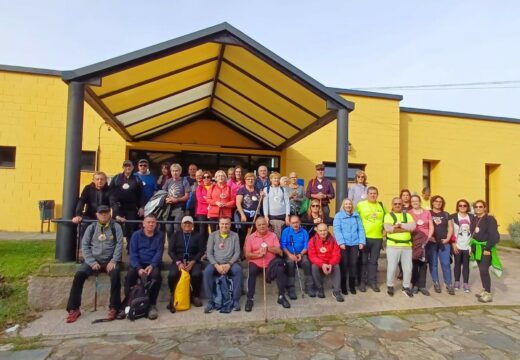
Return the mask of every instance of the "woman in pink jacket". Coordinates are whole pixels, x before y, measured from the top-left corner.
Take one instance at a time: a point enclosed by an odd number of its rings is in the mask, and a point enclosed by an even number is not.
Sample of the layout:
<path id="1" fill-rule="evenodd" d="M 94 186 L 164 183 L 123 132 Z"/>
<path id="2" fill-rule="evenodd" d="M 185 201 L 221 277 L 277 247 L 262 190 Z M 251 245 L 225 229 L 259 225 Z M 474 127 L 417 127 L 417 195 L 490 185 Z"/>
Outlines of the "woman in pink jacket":
<path id="1" fill-rule="evenodd" d="M 210 171 L 204 171 L 202 177 L 202 184 L 198 185 L 196 191 L 196 203 L 195 220 L 200 221 L 208 221 L 208 204 L 206 198 L 208 190 L 212 188 L 212 175 Z M 199 231 L 203 236 L 206 240 L 208 236 L 208 226 L 205 224 L 199 224 Z"/>

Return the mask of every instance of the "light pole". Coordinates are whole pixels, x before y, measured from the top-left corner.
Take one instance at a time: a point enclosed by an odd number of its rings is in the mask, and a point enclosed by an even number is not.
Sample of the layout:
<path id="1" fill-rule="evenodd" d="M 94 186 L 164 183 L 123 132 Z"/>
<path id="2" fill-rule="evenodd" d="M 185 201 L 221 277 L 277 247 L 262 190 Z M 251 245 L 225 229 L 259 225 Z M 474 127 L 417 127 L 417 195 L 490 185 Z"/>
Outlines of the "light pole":
<path id="1" fill-rule="evenodd" d="M 100 144 L 101 132 L 102 127 L 106 125 L 107 126 L 107 130 L 110 131 L 111 129 L 110 125 L 105 122 L 99 126 L 98 133 L 98 145 L 96 153 L 96 160 L 95 167 L 95 171 L 99 171 L 100 158 L 101 148 Z"/>

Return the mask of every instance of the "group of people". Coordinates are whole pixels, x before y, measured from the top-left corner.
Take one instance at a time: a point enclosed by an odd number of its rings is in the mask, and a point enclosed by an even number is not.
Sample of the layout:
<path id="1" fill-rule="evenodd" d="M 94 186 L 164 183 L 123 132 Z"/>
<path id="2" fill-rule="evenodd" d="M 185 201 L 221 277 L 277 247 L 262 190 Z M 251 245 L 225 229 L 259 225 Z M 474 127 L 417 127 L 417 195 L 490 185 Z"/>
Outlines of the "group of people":
<path id="1" fill-rule="evenodd" d="M 206 314 L 220 308 L 215 301 L 217 278 L 224 276 L 232 281 L 232 310 L 239 311 L 243 279 L 241 261 L 247 259 L 248 273 L 245 310 L 250 312 L 254 305 L 256 278 L 262 272 L 266 282 L 276 281 L 278 291 L 277 302 L 286 309 L 291 306 L 289 300 L 297 300 L 297 277 L 304 293 L 311 297 L 325 298 L 324 277 L 331 276 L 333 297 L 340 303 L 348 293 L 365 292 L 368 286 L 375 292 L 380 292 L 377 276 L 379 254 L 385 242 L 387 261 L 387 294 L 393 297 L 395 277 L 402 279 L 402 291 L 408 298 L 420 292 L 427 296 L 426 277 L 429 266 L 434 290 L 442 293 L 438 272 L 439 259 L 447 292 L 452 295 L 459 289 L 469 293 L 469 262 L 471 257 L 478 263 L 483 289 L 477 296 L 480 302 L 492 302 L 489 266 L 500 267 L 495 245 L 499 240 L 496 220 L 488 214 L 485 201 L 479 200 L 473 204 L 475 215 L 470 213 L 469 201 L 457 200 L 456 212 L 451 215 L 444 210 L 445 202 L 441 196 L 430 197 L 430 189 L 424 189 L 421 197 L 405 189 L 392 200 L 390 212 L 378 199 L 378 188 L 367 185 L 367 175 L 362 171 L 357 171 L 355 180 L 334 219 L 330 217 L 329 202 L 336 196 L 331 181 L 325 177 L 323 164 L 316 165 L 316 177 L 310 180 L 305 191 L 294 171 L 285 178 L 261 165 L 255 173 L 245 173 L 241 167 L 229 169 L 228 174 L 221 170 L 214 172 L 199 170 L 195 164 L 189 165 L 188 176 L 182 177 L 182 167 L 178 164 L 162 164 L 162 174 L 157 180 L 149 173 L 147 159 L 138 161 L 139 171 L 133 173 L 133 163 L 127 159 L 123 164 L 123 172 L 113 177 L 109 187 L 105 173 L 95 172 L 92 183 L 82 191 L 73 221 L 82 227 L 81 245 L 84 261 L 75 276 L 69 297 L 67 322 L 75 322 L 80 315 L 81 292 L 86 278 L 99 271 L 107 271 L 111 280 L 111 295 L 107 319 L 124 318 L 130 290 L 139 278 L 147 277 L 151 279 L 149 319 L 158 318 L 156 305 L 161 283 L 161 272 L 165 238 L 154 212 L 144 213 L 145 205 L 159 189 L 163 191 L 162 207 L 167 209 L 165 219 L 172 220 L 164 229 L 168 237 L 168 253 L 173 262 L 169 265 L 168 282 L 172 297 L 183 270 L 191 274 L 191 303 L 197 307 L 203 306 L 200 295 L 202 286 L 207 299 Z M 125 299 L 121 302 L 119 269 L 123 250 L 123 235 L 127 240 L 130 263 L 124 286 Z M 452 278 L 450 262 L 452 254 L 455 259 L 454 274 Z M 142 218 L 142 226 L 127 221 Z M 175 305 L 170 300 L 168 310 L 175 312 Z M 89 225 L 84 219 L 98 220 Z"/>

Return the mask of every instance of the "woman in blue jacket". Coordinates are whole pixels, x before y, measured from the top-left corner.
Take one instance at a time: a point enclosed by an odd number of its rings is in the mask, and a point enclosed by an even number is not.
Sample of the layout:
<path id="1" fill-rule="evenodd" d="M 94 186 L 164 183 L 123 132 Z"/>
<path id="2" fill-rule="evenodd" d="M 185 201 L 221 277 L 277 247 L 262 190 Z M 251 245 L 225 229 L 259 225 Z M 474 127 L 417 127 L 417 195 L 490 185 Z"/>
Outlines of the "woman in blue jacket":
<path id="1" fill-rule="evenodd" d="M 342 201 L 341 209 L 335 216 L 333 223 L 334 232 L 337 242 L 341 249 L 341 288 L 344 295 L 348 295 L 347 286 L 347 278 L 348 276 L 349 289 L 352 294 L 356 294 L 355 283 L 357 275 L 357 264 L 359 251 L 363 249 L 366 243 L 364 228 L 358 213 L 354 210 L 353 201 L 347 198 Z"/>

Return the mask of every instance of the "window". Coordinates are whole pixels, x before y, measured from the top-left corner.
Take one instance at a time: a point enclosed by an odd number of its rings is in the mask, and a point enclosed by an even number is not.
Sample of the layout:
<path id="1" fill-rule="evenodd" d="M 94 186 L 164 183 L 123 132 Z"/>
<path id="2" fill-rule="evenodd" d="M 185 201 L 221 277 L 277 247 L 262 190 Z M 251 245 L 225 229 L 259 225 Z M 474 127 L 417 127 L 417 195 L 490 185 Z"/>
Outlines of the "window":
<path id="1" fill-rule="evenodd" d="M 430 188 L 431 190 L 431 162 L 427 161 L 423 161 L 423 172 L 422 176 L 423 180 L 422 185 L 423 183 L 423 189 L 426 188 Z"/>
<path id="2" fill-rule="evenodd" d="M 347 181 L 350 182 L 355 182 L 356 171 L 360 170 L 365 171 L 366 164 L 358 164 L 350 163 L 348 164 L 347 175 Z M 324 162 L 325 168 L 325 172 L 324 176 L 329 179 L 334 180 L 336 180 L 336 163 L 328 162 Z"/>
<path id="3" fill-rule="evenodd" d="M 14 147 L 0 146 L 0 168 L 15 168 L 16 148 L 17 147 Z"/>
<path id="4" fill-rule="evenodd" d="M 95 171 L 96 152 L 94 151 L 82 151 L 81 158 L 81 171 Z"/>

